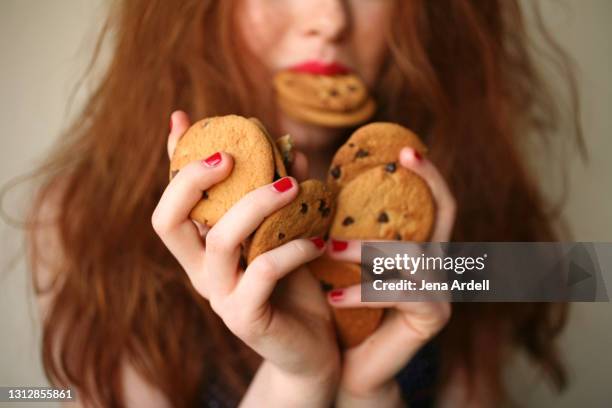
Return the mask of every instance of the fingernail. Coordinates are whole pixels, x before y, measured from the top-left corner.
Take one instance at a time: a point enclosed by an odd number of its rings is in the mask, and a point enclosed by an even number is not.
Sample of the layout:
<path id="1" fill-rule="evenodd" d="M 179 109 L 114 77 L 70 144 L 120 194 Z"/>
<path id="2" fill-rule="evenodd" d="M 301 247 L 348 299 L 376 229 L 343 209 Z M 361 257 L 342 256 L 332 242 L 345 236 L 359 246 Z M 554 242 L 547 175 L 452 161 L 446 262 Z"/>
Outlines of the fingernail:
<path id="1" fill-rule="evenodd" d="M 169 127 L 169 131 L 171 132 L 173 127 L 173 123 L 172 116 L 170 118 Z"/>
<path id="2" fill-rule="evenodd" d="M 413 150 L 415 159 L 419 162 L 421 162 L 423 159 L 422 155 L 416 150 Z"/>
<path id="3" fill-rule="evenodd" d="M 325 242 L 322 238 L 318 237 L 312 237 L 314 238 L 310 238 L 311 242 L 319 249 L 321 249 L 325 246 Z"/>
<path id="4" fill-rule="evenodd" d="M 344 296 L 344 290 L 342 289 L 335 289 L 330 292 L 329 293 L 330 299 L 335 302 L 338 301 L 342 300 Z"/>
<path id="5" fill-rule="evenodd" d="M 284 177 L 273 184 L 274 189 L 278 192 L 284 192 L 288 190 L 292 187 L 293 184 L 290 178 L 286 177 Z"/>
<path id="6" fill-rule="evenodd" d="M 339 240 L 336 240 L 332 239 L 332 250 L 335 252 L 340 252 L 346 250 L 348 246 L 348 242 Z"/>
<path id="7" fill-rule="evenodd" d="M 222 157 L 220 153 L 218 152 L 203 160 L 203 163 L 208 167 L 216 167 L 222 161 Z"/>

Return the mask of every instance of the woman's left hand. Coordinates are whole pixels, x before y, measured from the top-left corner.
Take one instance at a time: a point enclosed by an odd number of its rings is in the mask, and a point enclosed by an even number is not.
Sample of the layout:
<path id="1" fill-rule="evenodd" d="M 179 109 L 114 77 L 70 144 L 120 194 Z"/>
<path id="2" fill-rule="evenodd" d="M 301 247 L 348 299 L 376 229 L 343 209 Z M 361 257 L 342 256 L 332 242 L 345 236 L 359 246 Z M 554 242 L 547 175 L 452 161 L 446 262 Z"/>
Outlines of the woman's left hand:
<path id="1" fill-rule="evenodd" d="M 327 297 L 333 307 L 362 307 L 389 308 L 380 327 L 361 344 L 344 352 L 341 382 L 336 403 L 338 407 L 345 406 L 374 406 L 378 408 L 389 406 L 403 406 L 400 390 L 394 378 L 424 344 L 442 329 L 450 318 L 451 310 L 449 302 L 361 302 L 361 289 L 359 284 L 350 287 L 331 291 Z M 437 214 L 431 242 L 449 242 L 455 218 L 455 201 L 445 181 L 432 163 L 418 155 L 412 148 L 404 148 L 400 153 L 399 162 L 402 166 L 418 174 L 426 181 L 430 188 L 435 201 Z M 327 252 L 334 259 L 357 263 L 361 262 L 361 241 L 334 241 L 332 236 L 332 244 Z"/>

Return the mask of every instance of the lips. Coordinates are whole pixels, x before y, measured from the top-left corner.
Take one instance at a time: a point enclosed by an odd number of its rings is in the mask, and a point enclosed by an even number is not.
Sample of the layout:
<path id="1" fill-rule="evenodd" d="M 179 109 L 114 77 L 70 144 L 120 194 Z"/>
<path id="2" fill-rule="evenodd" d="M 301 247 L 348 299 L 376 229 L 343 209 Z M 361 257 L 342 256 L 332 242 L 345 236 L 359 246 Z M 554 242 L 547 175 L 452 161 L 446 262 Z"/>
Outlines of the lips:
<path id="1" fill-rule="evenodd" d="M 348 74 L 351 70 L 349 68 L 339 63 L 325 63 L 318 61 L 309 61 L 296 65 L 290 68 L 291 71 L 303 73 L 307 73 L 319 75 L 330 75 L 328 76 Z"/>

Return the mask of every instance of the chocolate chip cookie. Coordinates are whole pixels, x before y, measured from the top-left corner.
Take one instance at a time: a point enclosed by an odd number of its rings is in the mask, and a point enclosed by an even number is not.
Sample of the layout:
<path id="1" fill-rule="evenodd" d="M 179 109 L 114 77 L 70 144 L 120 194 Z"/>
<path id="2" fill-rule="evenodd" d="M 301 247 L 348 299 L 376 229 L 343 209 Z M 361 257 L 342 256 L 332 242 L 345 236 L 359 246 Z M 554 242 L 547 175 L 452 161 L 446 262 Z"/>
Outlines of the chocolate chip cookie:
<path id="1" fill-rule="evenodd" d="M 404 147 L 412 147 L 424 156 L 427 152 L 426 146 L 422 143 L 417 135 L 404 127 L 393 123 L 379 122 L 363 126 L 356 130 L 343 146 L 335 153 L 328 175 L 328 183 L 336 191 L 362 172 L 374 166 L 383 164 L 387 165 L 390 170 L 396 168 L 400 150 Z"/>
<path id="2" fill-rule="evenodd" d="M 364 308 L 332 308 L 338 338 L 342 347 L 347 348 L 353 347 L 359 344 L 373 332 L 378 326 L 383 316 L 383 309 L 362 307 Z M 360 283 L 360 266 L 352 263 L 337 261 L 325 256 L 323 256 L 309 263 L 309 268 L 315 276 L 321 283 L 323 290 L 328 291 L 335 289 L 348 287 Z"/>
<path id="3" fill-rule="evenodd" d="M 354 126 L 367 120 L 375 113 L 376 105 L 373 99 L 369 95 L 366 86 L 357 76 L 352 74 L 332 75 L 322 75 L 289 71 L 282 71 L 275 76 L 274 83 L 279 107 L 290 116 L 301 121 L 327 127 L 343 127 Z"/>
<path id="4" fill-rule="evenodd" d="M 287 205 L 266 218 L 256 231 L 250 243 L 247 253 L 247 263 L 249 263 L 259 255 L 292 240 L 299 238 L 321 237 L 325 235 L 329 229 L 333 215 L 334 206 L 332 193 L 323 183 L 317 180 L 307 180 L 299 184 L 300 189 L 297 198 Z"/>

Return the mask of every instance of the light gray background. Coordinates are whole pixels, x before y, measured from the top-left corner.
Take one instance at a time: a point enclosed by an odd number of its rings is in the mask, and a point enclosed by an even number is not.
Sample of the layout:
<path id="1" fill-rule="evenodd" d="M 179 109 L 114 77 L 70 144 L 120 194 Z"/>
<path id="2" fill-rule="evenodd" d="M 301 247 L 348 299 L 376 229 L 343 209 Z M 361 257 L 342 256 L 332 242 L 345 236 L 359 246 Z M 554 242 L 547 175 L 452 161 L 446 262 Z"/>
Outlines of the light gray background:
<path id="1" fill-rule="evenodd" d="M 57 138 L 60 130 L 67 125 L 76 108 L 67 111 L 68 97 L 89 56 L 104 7 L 104 0 L 0 0 L 0 183 L 30 170 L 36 161 Z M 612 0 L 542 0 L 546 20 L 554 34 L 578 62 L 583 106 L 584 129 L 591 156 L 587 168 L 574 161 L 567 163 L 570 170 L 570 196 L 565 211 L 576 240 L 591 241 L 612 241 L 612 110 L 612 27 Z M 571 387 L 562 397 L 555 396 L 532 370 L 527 369 L 525 361 L 518 361 L 508 376 L 516 398 L 524 406 L 534 407 L 554 405 L 560 407 L 589 406 L 609 406 L 612 393 L 610 383 L 612 376 L 612 306 L 608 304 L 574 304 L 570 324 L 561 344 L 570 369 Z M 40 337 L 36 309 L 32 301 L 27 272 L 21 253 L 22 237 L 19 231 L 0 221 L 0 385 L 46 385 L 40 364 L 38 344 Z M 21 189 L 8 196 L 5 206 L 11 214 L 20 215 L 24 204 L 19 200 Z M 554 175 L 548 174 L 541 177 L 543 185 L 554 195 Z M 77 96 L 76 107 L 82 101 L 87 89 Z M 612 284 L 608 280 L 608 293 Z"/>

